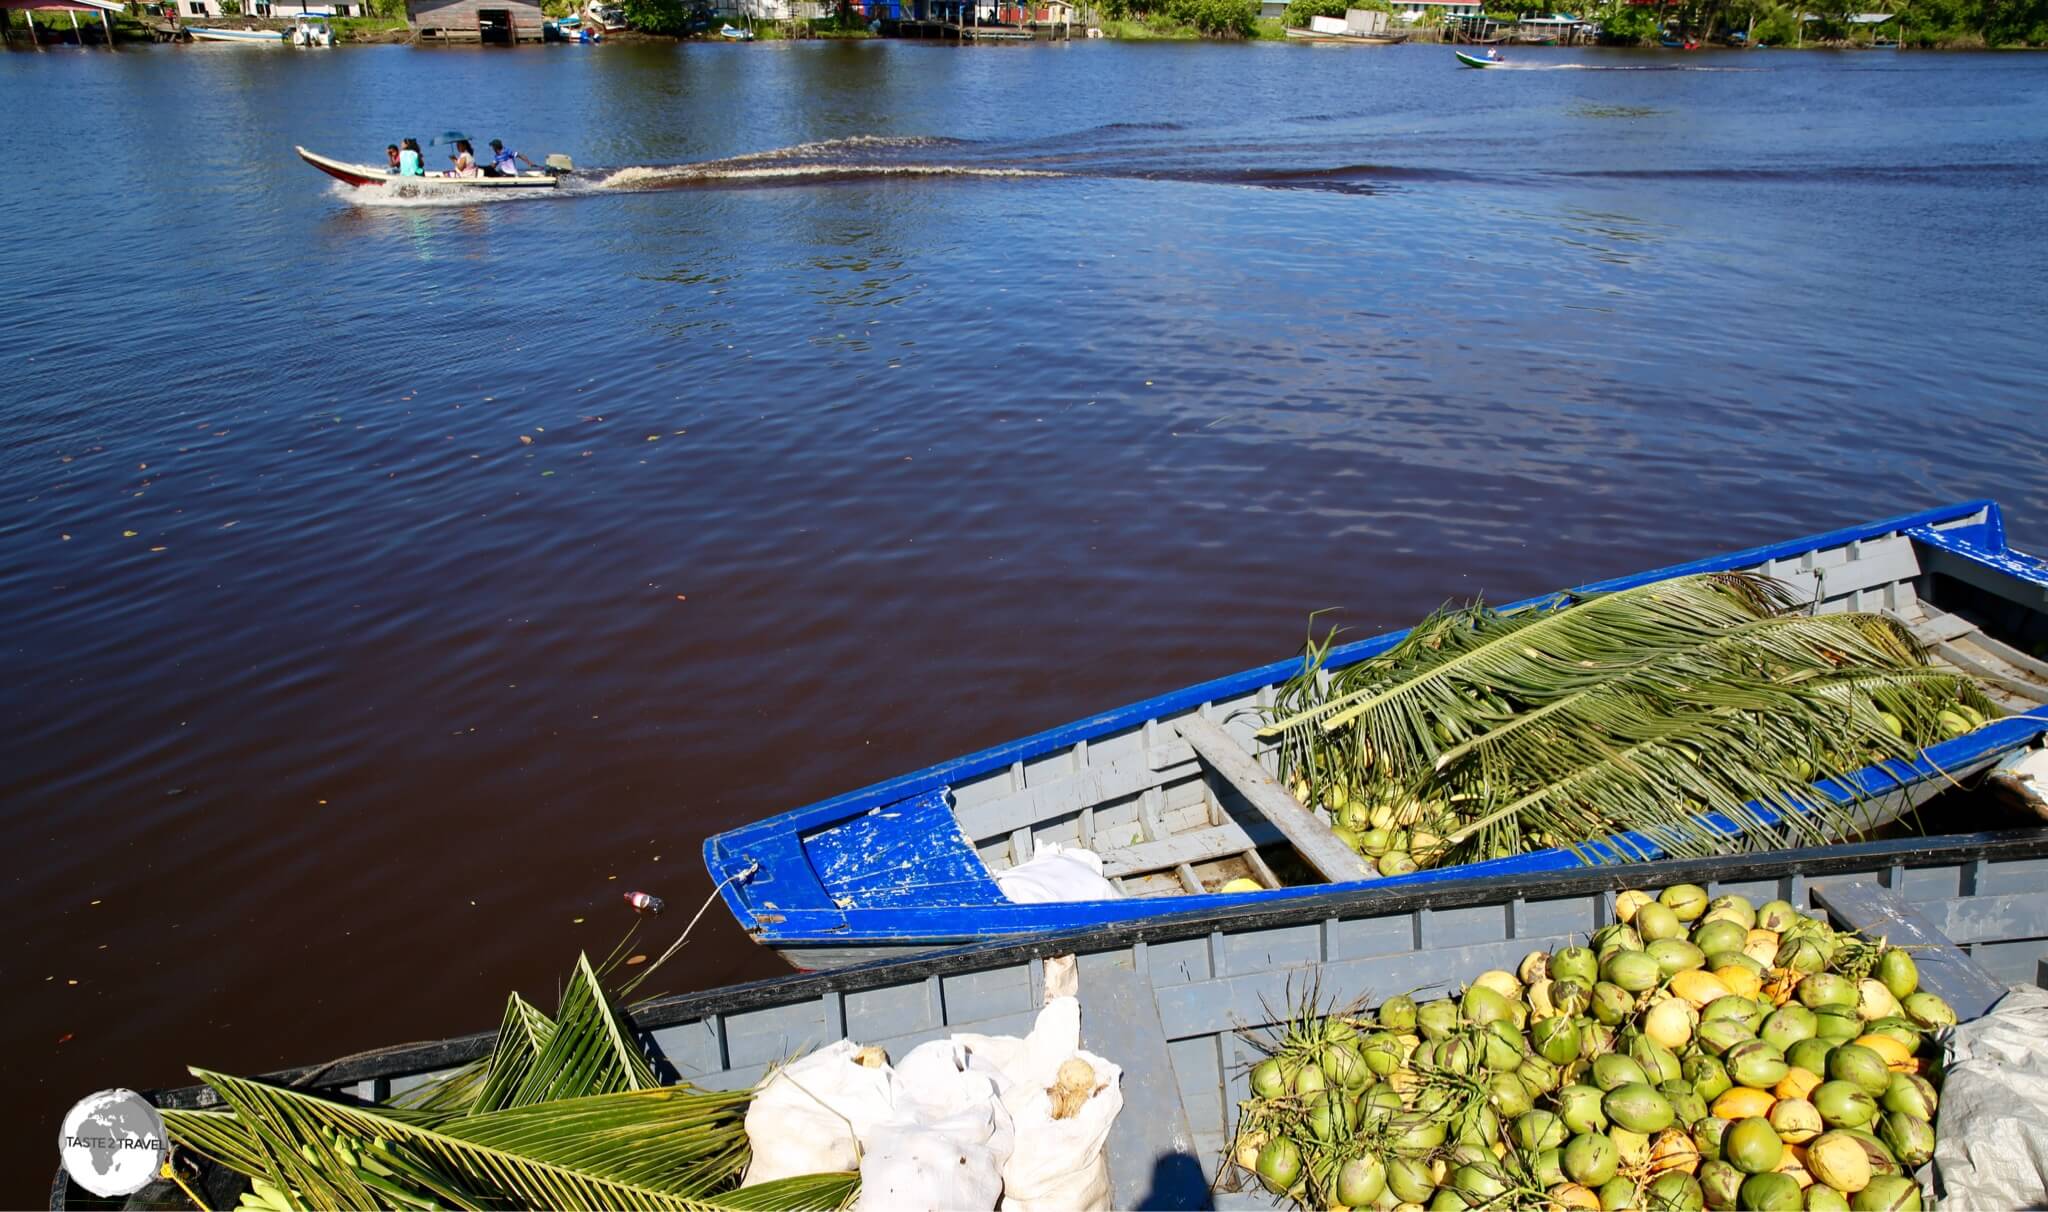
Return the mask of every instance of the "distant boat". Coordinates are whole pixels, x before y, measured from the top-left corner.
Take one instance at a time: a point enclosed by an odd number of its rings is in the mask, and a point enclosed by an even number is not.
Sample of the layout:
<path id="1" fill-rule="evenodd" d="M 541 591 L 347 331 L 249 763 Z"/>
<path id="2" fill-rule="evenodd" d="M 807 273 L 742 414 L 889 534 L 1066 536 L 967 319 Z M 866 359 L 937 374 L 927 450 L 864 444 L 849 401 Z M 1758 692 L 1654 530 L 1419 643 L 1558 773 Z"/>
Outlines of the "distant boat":
<path id="1" fill-rule="evenodd" d="M 1487 68 L 1503 66 L 1506 61 L 1499 59 L 1492 59 L 1462 51 L 1455 51 L 1456 58 L 1462 66 L 1473 68 Z"/>
<path id="2" fill-rule="evenodd" d="M 722 26 L 719 32 L 722 38 L 729 41 L 750 41 L 755 40 L 755 33 L 749 29 L 740 29 L 728 23 Z"/>
<path id="3" fill-rule="evenodd" d="M 185 32 L 195 41 L 283 46 L 287 43 L 285 31 L 248 29 L 239 30 L 201 27 L 186 27 Z"/>
<path id="4" fill-rule="evenodd" d="M 1287 27 L 1284 32 L 1287 39 L 1320 43 L 1362 45 L 1392 45 L 1404 42 L 1411 36 L 1407 33 L 1391 34 L 1370 34 L 1328 33 Z"/>
<path id="5" fill-rule="evenodd" d="M 293 47 L 331 47 L 335 40 L 330 20 L 333 14 L 324 10 L 307 10 L 293 15 L 295 24 L 285 33 L 285 41 Z"/>

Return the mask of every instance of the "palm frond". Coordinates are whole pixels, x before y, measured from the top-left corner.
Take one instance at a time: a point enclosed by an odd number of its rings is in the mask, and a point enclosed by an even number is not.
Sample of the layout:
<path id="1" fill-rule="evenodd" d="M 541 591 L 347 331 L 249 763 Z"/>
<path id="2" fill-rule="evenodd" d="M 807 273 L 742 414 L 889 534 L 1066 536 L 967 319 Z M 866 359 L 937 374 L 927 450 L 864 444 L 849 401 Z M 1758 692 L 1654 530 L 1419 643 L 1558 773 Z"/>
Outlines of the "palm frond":
<path id="1" fill-rule="evenodd" d="M 735 1147 L 743 1154 L 745 1093 L 720 1095 L 675 1088 L 624 1091 L 448 1120 L 437 1130 L 372 1109 L 347 1106 L 300 1092 L 194 1068 L 191 1072 L 218 1092 L 263 1156 L 259 1174 L 310 1209 L 407 1206 L 408 1195 L 464 1207 L 517 1205 L 569 1209 L 653 1209 L 712 1212 L 729 1208 L 837 1209 L 858 1180 L 853 1174 L 811 1176 L 726 1195 L 710 1189 L 736 1180 Z M 202 1147 L 183 1135 L 195 1128 L 189 1114 L 176 1116 L 175 1138 Z M 206 1125 L 219 1145 L 218 1125 Z"/>
<path id="2" fill-rule="evenodd" d="M 659 1085 L 641 1048 L 611 1004 L 586 954 L 579 956 L 551 1027 L 544 1016 L 523 1005 L 509 1005 L 500 1040 L 511 1044 L 515 1054 L 495 1076 L 503 1078 L 482 1090 L 471 1110 L 472 1115 L 599 1093 L 649 1089 Z"/>
<path id="3" fill-rule="evenodd" d="M 1399 852 L 1407 829 L 1420 864 L 1498 857 L 1549 846 L 1576 847 L 1586 858 L 1704 855 L 1781 842 L 1834 840 L 1870 824 L 1868 797 L 1843 803 L 1809 789 L 1814 777 L 1842 778 L 1860 765 L 1913 757 L 1915 743 L 1938 735 L 1942 710 L 1980 697 L 1958 674 L 1929 667 L 1925 652 L 1900 622 L 1879 615 L 1791 613 L 1795 599 L 1782 583 L 1749 573 L 1684 577 L 1596 597 L 1559 597 L 1505 613 L 1478 605 L 1432 614 L 1384 654 L 1339 671 L 1326 668 L 1334 637 L 1308 642 L 1301 672 L 1280 689 L 1265 734 L 1280 733 L 1280 772 L 1300 799 L 1327 807 L 1355 848 L 1377 843 Z"/>
<path id="4" fill-rule="evenodd" d="M 556 1025 L 554 1021 L 515 992 L 509 997 L 496 1042 L 486 1064 L 480 1084 L 469 1104 L 461 1109 L 467 1112 L 495 1110 L 510 1105 L 556 1036 Z"/>

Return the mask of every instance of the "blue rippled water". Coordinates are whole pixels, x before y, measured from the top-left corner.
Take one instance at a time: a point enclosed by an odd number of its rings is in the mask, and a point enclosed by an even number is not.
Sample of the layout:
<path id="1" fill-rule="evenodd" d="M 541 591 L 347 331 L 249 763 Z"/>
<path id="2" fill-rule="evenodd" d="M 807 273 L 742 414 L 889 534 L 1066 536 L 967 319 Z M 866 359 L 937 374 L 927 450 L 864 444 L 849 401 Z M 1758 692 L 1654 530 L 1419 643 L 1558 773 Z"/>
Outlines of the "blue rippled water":
<path id="1" fill-rule="evenodd" d="M 0 597 L 4 678 L 5 1011 L 24 1120 L 6 1147 L 19 1175 L 47 1165 L 38 1134 L 85 1090 L 176 1082 L 186 1062 L 244 1071 L 490 1025 L 509 987 L 544 995 L 579 947 L 606 952 L 628 922 L 620 894 L 641 887 L 691 910 L 709 888 L 695 854 L 706 833 L 1107 706 L 1289 653 L 1320 606 L 1362 631 L 1403 624 L 1452 596 L 1507 597 L 1973 495 L 2002 498 L 2022 540 L 2048 541 L 2043 280 L 2048 277 L 2048 60 L 2015 56 L 1522 52 L 1533 71 L 1458 73 L 1445 50 L 1092 44 L 1018 49 L 869 44 L 294 52 L 228 47 L 6 54 L 0 70 L 15 171 L 0 190 Z M 561 196 L 478 205 L 363 206 L 291 156 L 293 144 L 354 159 L 455 126 L 587 169 Z M 715 912 L 669 978 L 674 988 L 769 974 L 774 965 Z"/>

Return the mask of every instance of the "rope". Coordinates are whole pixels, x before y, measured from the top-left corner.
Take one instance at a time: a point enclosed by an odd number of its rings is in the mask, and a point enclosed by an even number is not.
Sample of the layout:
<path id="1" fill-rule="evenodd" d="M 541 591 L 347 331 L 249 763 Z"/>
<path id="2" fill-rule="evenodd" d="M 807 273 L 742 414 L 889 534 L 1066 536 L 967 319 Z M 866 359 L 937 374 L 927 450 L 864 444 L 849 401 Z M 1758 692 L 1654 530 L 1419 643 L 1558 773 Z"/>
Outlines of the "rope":
<path id="1" fill-rule="evenodd" d="M 686 945 L 694 928 L 727 886 L 738 880 L 749 878 L 759 870 L 759 861 L 753 861 L 746 867 L 729 875 L 715 886 L 674 943 L 656 959 L 645 967 L 634 979 L 622 986 L 619 991 L 621 996 L 629 995 L 653 973 Z"/>

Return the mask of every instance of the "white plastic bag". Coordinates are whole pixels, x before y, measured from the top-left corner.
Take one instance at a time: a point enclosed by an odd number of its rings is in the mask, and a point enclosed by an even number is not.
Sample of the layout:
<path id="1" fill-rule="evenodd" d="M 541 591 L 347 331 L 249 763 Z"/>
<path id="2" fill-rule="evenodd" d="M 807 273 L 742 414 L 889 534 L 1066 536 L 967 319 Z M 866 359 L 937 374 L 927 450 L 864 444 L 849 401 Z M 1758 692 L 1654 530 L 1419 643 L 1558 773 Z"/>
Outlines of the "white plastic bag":
<path id="1" fill-rule="evenodd" d="M 2022 986 L 2005 995 L 1987 1015 L 1953 1029 L 1948 1038 L 1949 1058 L 1940 1097 L 1939 1131 L 1933 1161 L 1935 1183 L 1943 1209 L 2037 1208 L 2048 1202 L 2048 991 Z"/>
<path id="2" fill-rule="evenodd" d="M 1100 856 L 1085 848 L 1063 846 L 1055 842 L 1042 841 L 1034 844 L 1032 859 L 995 874 L 1000 892 L 1012 903 L 1029 904 L 1121 899 L 1122 892 L 1103 875 L 1104 866 Z"/>
<path id="3" fill-rule="evenodd" d="M 1080 1005 L 1074 997 L 1060 997 L 1046 1003 L 1026 1038 L 961 1034 L 952 1039 L 973 1057 L 994 1064 L 1009 1082 L 1002 1099 L 1014 1123 L 1015 1146 L 1002 1172 L 1004 1212 L 1108 1212 L 1112 1198 L 1106 1147 L 1111 1127 L 1123 1104 L 1119 1066 L 1079 1048 Z M 1056 1083 L 1062 1064 L 1077 1057 L 1094 1069 L 1094 1093 L 1076 1112 L 1066 1119 L 1053 1119 L 1050 1089 Z"/>
<path id="4" fill-rule="evenodd" d="M 1045 1087 L 1023 1087 L 1012 1105 L 1017 1145 L 1003 1171 L 1004 1192 L 1001 1206 L 1004 1212 L 1107 1212 L 1112 1206 L 1112 1193 L 1106 1148 L 1112 1125 L 1123 1104 L 1119 1067 L 1092 1053 L 1077 1051 L 1073 1055 L 1093 1069 L 1094 1094 L 1066 1119 L 1052 1118 L 1052 1097 Z"/>
<path id="5" fill-rule="evenodd" d="M 1002 1162 L 986 1142 L 997 1133 L 997 1117 L 1003 1120 L 1003 1134 L 1007 1137 L 1007 1114 L 994 1099 L 980 1107 L 967 1109 L 952 1117 L 932 1123 L 901 1121 L 878 1126 L 866 1136 L 860 1169 L 861 1189 L 855 1212 L 985 1212 L 994 1208 L 1002 1188 Z"/>
<path id="6" fill-rule="evenodd" d="M 1001 1098 L 1010 1083 L 988 1060 L 977 1056 L 956 1039 L 924 1043 L 903 1058 L 895 1070 L 897 1097 L 894 1118 L 862 1134 L 861 1195 L 857 1208 L 869 1212 L 896 1212 L 900 1210 L 993 1210 L 1002 1189 L 1004 1165 L 1010 1160 L 1015 1138 L 1010 1114 Z"/>
<path id="7" fill-rule="evenodd" d="M 896 1076 L 887 1065 L 871 1069 L 855 1059 L 860 1047 L 851 1041 L 842 1040 L 773 1072 L 764 1082 L 749 1107 L 745 1122 L 752 1156 L 743 1187 L 799 1175 L 851 1171 L 860 1165 L 861 1151 L 855 1142 L 864 1140 L 873 1127 L 894 1117 L 897 1092 Z"/>

